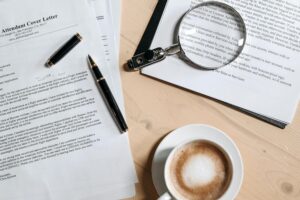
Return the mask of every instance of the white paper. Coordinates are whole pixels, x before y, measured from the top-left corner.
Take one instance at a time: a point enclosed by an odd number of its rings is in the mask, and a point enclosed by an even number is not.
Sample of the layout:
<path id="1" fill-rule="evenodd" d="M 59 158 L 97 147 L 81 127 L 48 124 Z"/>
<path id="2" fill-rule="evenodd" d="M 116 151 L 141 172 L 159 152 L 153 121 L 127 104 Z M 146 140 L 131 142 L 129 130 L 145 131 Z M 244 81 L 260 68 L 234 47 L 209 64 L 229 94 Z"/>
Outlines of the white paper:
<path id="1" fill-rule="evenodd" d="M 119 104 L 122 108 L 124 114 L 125 112 L 125 107 L 123 98 L 122 85 L 120 76 L 119 63 L 119 42 L 117 42 L 119 39 L 118 35 L 120 34 L 119 31 L 120 31 L 118 27 L 120 26 L 120 20 L 116 20 L 114 19 L 120 17 L 120 10 L 115 10 L 116 6 L 120 8 L 120 6 L 116 5 L 120 1 L 115 1 L 105 0 L 90 0 L 91 6 L 94 10 L 99 27 L 99 31 L 102 42 L 106 62 L 108 67 L 111 71 L 111 75 L 113 76 L 113 81 L 112 85 L 114 88 L 116 98 Z M 117 25 L 114 24 L 117 23 Z M 113 7 L 114 4 L 114 9 Z"/>
<path id="2" fill-rule="evenodd" d="M 113 22 L 115 29 L 115 34 L 117 49 L 118 54 L 119 54 L 120 48 L 121 29 L 121 25 L 122 5 L 122 0 L 113 0 L 115 1 L 110 1 L 112 6 L 112 16 Z"/>
<path id="3" fill-rule="evenodd" d="M 0 16 L 1 20 L 0 29 L 0 64 L 1 82 L 0 86 L 1 106 L 1 130 L 0 134 L 1 164 L 0 199 L 8 200 L 21 199 L 32 199 L 36 196 L 51 199 L 64 188 L 74 189 L 83 186 L 101 186 L 127 183 L 131 184 L 136 182 L 136 177 L 128 143 L 128 136 L 120 134 L 105 105 L 87 65 L 86 58 L 87 54 L 97 55 L 97 62 L 105 63 L 104 58 L 100 57 L 102 51 L 98 35 L 93 30 L 97 22 L 92 20 L 94 16 L 90 16 L 88 6 L 85 1 L 33 0 L 20 1 L 16 0 L 0 1 Z M 46 60 L 53 52 L 78 31 L 83 37 L 83 41 L 64 59 L 51 69 L 44 68 L 44 64 Z M 19 141 L 24 142 L 16 147 L 24 149 L 15 149 L 8 153 L 4 149 L 7 142 Z M 61 135 L 49 137 L 51 131 L 47 132 L 49 141 L 42 141 L 41 133 L 46 133 L 46 128 L 43 124 Z M 16 160 L 13 164 L 22 165 L 7 169 L 2 168 L 8 156 Z M 105 64 L 100 66 L 109 83 L 113 82 L 109 69 Z M 24 152 L 41 149 L 34 158 Z M 24 141 L 28 134 L 32 134 L 31 141 Z M 25 147 L 25 142 L 30 143 L 31 147 Z M 26 128 L 26 137 L 21 137 L 24 132 Z M 73 126 L 68 133 L 63 132 Z M 8 134 L 14 135 L 14 141 Z M 26 156 L 33 160 L 25 160 Z M 47 155 L 54 157 L 46 159 Z M 78 127 L 79 122 L 83 127 Z M 23 164 L 18 162 L 23 159 Z M 77 124 L 77 128 L 71 124 Z M 53 151 L 56 147 L 57 153 Z M 41 152 L 48 149 L 48 152 Z M 75 190 L 73 192 L 82 193 Z"/>
<path id="4" fill-rule="evenodd" d="M 119 30 L 120 24 L 120 20 L 116 20 L 117 22 L 113 23 L 114 19 L 120 19 L 120 5 L 117 4 L 122 2 L 118 1 L 115 1 L 113 6 L 119 8 L 112 11 L 112 1 L 108 0 L 91 0 L 87 2 L 90 4 L 92 11 L 90 12 L 95 12 L 95 16 L 99 26 L 99 31 L 102 42 L 102 46 L 103 54 L 110 72 L 113 81 L 111 87 L 112 91 L 115 95 L 116 99 L 121 110 L 125 111 L 125 107 L 122 92 L 120 75 L 118 65 L 119 56 L 118 53 L 119 45 L 116 41 L 116 39 L 120 34 L 117 30 Z M 96 192 L 93 196 L 90 191 L 91 187 L 87 188 L 83 191 L 81 187 L 77 189 L 81 191 L 83 197 L 81 198 L 78 194 L 70 193 L 73 194 L 71 197 L 69 192 L 63 191 L 60 195 L 60 199 L 82 199 L 86 200 L 101 199 L 121 199 L 133 197 L 135 194 L 135 184 L 123 183 L 125 184 L 110 185 L 102 186 L 101 188 L 97 187 L 93 188 Z M 114 27 L 112 29 L 110 25 L 114 23 Z M 129 139 L 128 144 L 129 146 Z"/>
<path id="5" fill-rule="evenodd" d="M 120 107 L 125 114 L 125 107 L 122 92 L 121 82 L 119 68 L 119 42 L 117 42 L 120 34 L 120 18 L 121 8 L 119 0 L 115 1 L 105 0 L 90 0 L 89 2 L 91 7 L 94 11 L 99 27 L 99 31 L 104 51 L 105 59 L 113 77 L 114 83 L 113 81 L 114 92 L 116 99 Z M 118 199 L 131 197 L 135 195 L 135 184 L 131 185 L 123 186 L 121 188 L 117 185 L 107 186 L 103 190 L 107 191 L 105 193 L 97 194 L 97 199 Z M 112 192 L 107 192 L 110 190 Z"/>
<path id="6" fill-rule="evenodd" d="M 279 1 L 274 4 L 270 1 L 259 0 L 252 2 L 246 0 L 238 1 L 233 1 L 225 0 L 223 1 L 236 8 L 241 14 L 245 20 L 248 31 L 247 40 L 247 44 L 243 52 L 242 56 L 247 55 L 247 61 L 243 61 L 240 56 L 233 65 L 228 66 L 216 71 L 204 71 L 191 67 L 176 57 L 178 56 L 169 57 L 165 60 L 152 66 L 145 68 L 142 73 L 214 98 L 245 109 L 289 124 L 292 120 L 298 104 L 300 87 L 300 83 L 298 66 L 300 62 L 299 49 L 300 18 L 298 13 L 300 12 L 300 2 L 291 0 L 284 2 Z M 152 44 L 152 48 L 161 47 L 169 47 L 173 42 L 174 34 L 176 25 L 181 16 L 191 7 L 191 1 L 194 4 L 204 2 L 201 0 L 187 0 L 183 1 L 169 0 Z M 286 41 L 293 44 L 294 50 L 278 46 L 272 42 L 268 42 L 263 39 L 260 39 L 253 32 L 260 28 L 261 38 L 267 37 L 262 34 L 274 35 L 279 34 L 279 39 L 289 36 L 279 31 L 284 31 L 289 32 L 290 36 Z M 287 25 L 278 25 L 283 22 Z M 257 13 L 262 13 L 260 18 Z M 256 15 L 250 15 L 253 11 Z M 278 27 L 285 27 L 284 30 Z M 269 14 L 266 17 L 264 13 Z M 257 49 L 261 48 L 265 50 Z"/>

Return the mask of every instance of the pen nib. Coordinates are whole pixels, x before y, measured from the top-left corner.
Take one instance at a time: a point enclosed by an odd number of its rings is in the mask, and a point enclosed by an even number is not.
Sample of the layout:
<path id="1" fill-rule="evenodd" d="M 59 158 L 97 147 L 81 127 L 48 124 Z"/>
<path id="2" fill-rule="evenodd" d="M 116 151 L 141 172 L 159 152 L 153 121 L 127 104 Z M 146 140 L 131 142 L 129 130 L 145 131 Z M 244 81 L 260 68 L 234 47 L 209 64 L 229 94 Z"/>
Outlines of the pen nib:
<path id="1" fill-rule="evenodd" d="M 88 60 L 90 67 L 97 67 L 96 63 L 95 62 L 89 54 L 88 56 Z"/>

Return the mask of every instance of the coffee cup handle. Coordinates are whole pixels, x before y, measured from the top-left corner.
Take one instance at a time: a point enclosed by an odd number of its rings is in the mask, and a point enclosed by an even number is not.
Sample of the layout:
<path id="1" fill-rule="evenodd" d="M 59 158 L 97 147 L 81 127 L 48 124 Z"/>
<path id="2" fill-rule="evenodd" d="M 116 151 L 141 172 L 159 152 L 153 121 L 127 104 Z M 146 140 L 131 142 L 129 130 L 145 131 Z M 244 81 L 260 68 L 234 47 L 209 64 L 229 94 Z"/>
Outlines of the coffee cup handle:
<path id="1" fill-rule="evenodd" d="M 172 198 L 170 194 L 168 193 L 166 193 L 164 194 L 157 199 L 158 200 L 172 200 Z"/>

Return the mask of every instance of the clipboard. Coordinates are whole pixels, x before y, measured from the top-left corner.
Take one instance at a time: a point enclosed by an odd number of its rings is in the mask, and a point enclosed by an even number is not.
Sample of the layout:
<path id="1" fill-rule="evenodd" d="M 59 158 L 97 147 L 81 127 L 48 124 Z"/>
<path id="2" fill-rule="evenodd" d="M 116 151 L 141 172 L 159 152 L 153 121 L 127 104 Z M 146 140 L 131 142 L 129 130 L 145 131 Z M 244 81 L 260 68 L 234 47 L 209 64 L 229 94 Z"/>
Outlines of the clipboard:
<path id="1" fill-rule="evenodd" d="M 164 10 L 167 4 L 167 0 L 158 0 L 158 2 L 153 13 L 145 31 L 142 37 L 136 50 L 134 55 L 137 55 L 146 51 L 150 48 L 161 19 L 163 15 Z M 237 110 L 255 118 L 270 124 L 279 128 L 284 129 L 286 128 L 287 124 L 259 114 L 227 103 L 223 103 Z"/>

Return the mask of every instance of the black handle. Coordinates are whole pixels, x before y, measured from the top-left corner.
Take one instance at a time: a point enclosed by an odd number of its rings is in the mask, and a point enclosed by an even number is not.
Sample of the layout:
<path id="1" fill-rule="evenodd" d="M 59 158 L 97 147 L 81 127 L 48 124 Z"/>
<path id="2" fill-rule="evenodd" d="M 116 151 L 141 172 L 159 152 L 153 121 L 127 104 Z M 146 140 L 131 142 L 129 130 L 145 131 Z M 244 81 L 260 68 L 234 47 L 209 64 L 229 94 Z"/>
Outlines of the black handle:
<path id="1" fill-rule="evenodd" d="M 133 59 L 129 60 L 127 64 L 130 71 L 136 71 L 141 69 L 145 67 L 153 64 L 163 60 L 166 58 L 166 53 L 164 49 L 160 48 L 158 48 L 151 50 L 147 50 L 147 51 L 133 57 L 131 58 Z"/>

